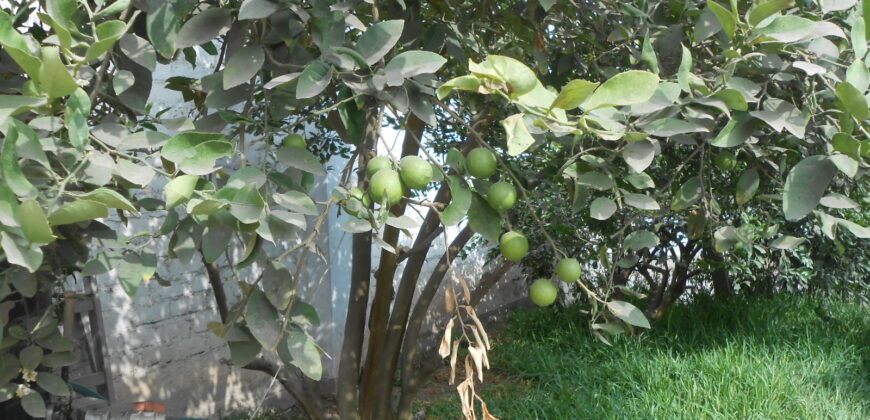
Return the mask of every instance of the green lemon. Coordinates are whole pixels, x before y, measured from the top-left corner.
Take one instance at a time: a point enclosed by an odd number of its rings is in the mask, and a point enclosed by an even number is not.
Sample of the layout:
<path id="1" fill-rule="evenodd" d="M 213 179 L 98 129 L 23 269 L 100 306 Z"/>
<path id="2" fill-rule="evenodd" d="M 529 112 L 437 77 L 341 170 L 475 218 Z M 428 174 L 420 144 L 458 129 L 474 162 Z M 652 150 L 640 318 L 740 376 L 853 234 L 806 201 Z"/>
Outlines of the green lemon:
<path id="1" fill-rule="evenodd" d="M 715 155 L 715 165 L 720 169 L 724 171 L 733 170 L 736 166 L 737 162 L 736 157 L 734 153 L 728 150 L 724 150 Z"/>
<path id="2" fill-rule="evenodd" d="M 382 169 L 392 169 L 392 161 L 388 158 L 384 156 L 376 156 L 368 162 L 366 169 L 367 176 L 371 178 L 373 175 Z"/>
<path id="3" fill-rule="evenodd" d="M 370 179 L 369 194 L 372 200 L 377 203 L 382 203 L 386 198 L 388 205 L 392 206 L 400 201 L 402 197 L 403 189 L 399 174 L 395 170 L 389 169 L 384 169 L 375 173 Z"/>
<path id="4" fill-rule="evenodd" d="M 580 263 L 574 258 L 565 258 L 560 260 L 556 267 L 557 274 L 562 281 L 569 282 L 574 282 L 578 280 L 581 274 L 582 270 Z"/>
<path id="5" fill-rule="evenodd" d="M 543 307 L 552 305 L 555 301 L 558 295 L 558 289 L 549 279 L 541 278 L 534 281 L 530 287 L 529 293 L 532 301 L 537 305 Z"/>
<path id="6" fill-rule="evenodd" d="M 515 188 L 510 183 L 504 182 L 498 182 L 493 184 L 487 195 L 487 201 L 491 207 L 499 211 L 504 211 L 510 209 L 516 203 L 517 195 Z"/>
<path id="7" fill-rule="evenodd" d="M 508 260 L 516 262 L 521 260 L 528 253 L 528 242 L 525 236 L 518 232 L 510 231 L 503 234 L 500 239 L 500 252 Z"/>
<path id="8" fill-rule="evenodd" d="M 399 163 L 400 173 L 401 178 L 405 185 L 412 189 L 423 189 L 431 182 L 433 175 L 433 167 L 425 160 L 416 156 L 406 156 L 401 159 Z"/>
<path id="9" fill-rule="evenodd" d="M 301 135 L 293 133 L 295 134 L 291 134 L 284 138 L 283 145 L 294 148 L 306 149 L 307 145 L 305 139 Z"/>
<path id="10" fill-rule="evenodd" d="M 489 150 L 482 147 L 478 147 L 469 152 L 466 158 L 466 168 L 470 174 L 477 178 L 483 179 L 491 177 L 496 171 L 496 156 Z"/>

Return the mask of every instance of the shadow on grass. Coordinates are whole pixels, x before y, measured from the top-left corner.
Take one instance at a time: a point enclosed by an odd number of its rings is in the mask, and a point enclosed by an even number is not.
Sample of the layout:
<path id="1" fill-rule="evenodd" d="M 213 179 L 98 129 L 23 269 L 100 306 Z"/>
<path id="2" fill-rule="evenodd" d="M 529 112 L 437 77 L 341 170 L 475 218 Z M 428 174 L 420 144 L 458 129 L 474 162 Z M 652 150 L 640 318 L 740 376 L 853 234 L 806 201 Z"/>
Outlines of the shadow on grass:
<path id="1" fill-rule="evenodd" d="M 482 394 L 494 415 L 504 419 L 568 419 L 601 418 L 660 419 L 740 418 L 749 419 L 870 419 L 870 309 L 858 305 L 792 296 L 784 296 L 759 300 L 736 299 L 725 303 L 707 299 L 676 308 L 652 330 L 635 337 L 617 337 L 610 348 L 592 338 L 577 308 L 528 310 L 511 315 L 508 327 L 497 337 L 491 357 L 498 375 L 510 379 L 483 388 Z M 456 395 L 423 404 L 430 419 L 460 419 Z"/>

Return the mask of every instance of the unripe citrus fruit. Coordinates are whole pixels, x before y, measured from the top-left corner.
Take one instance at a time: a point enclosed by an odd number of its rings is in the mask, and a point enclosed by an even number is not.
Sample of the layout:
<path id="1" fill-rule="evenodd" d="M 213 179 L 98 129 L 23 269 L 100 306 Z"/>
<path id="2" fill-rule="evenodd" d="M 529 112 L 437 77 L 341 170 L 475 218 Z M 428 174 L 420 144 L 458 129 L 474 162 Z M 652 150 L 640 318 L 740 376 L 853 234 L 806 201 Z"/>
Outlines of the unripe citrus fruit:
<path id="1" fill-rule="evenodd" d="M 517 196 L 515 188 L 510 184 L 506 182 L 498 182 L 492 185 L 487 195 L 487 201 L 493 209 L 500 211 L 508 210 L 515 204 Z"/>
<path id="2" fill-rule="evenodd" d="M 574 258 L 564 258 L 557 264 L 556 269 L 557 274 L 562 281 L 569 282 L 573 282 L 578 280 L 581 274 L 582 270 L 580 263 Z"/>
<path id="3" fill-rule="evenodd" d="M 295 133 L 287 136 L 283 141 L 283 145 L 290 147 L 304 149 L 308 146 L 307 145 L 305 139 L 300 135 Z"/>
<path id="4" fill-rule="evenodd" d="M 516 262 L 521 260 L 528 253 L 528 242 L 525 236 L 520 233 L 514 231 L 510 231 L 503 234 L 500 239 L 500 252 L 508 260 Z"/>
<path id="5" fill-rule="evenodd" d="M 403 191 L 402 184 L 399 175 L 395 170 L 389 169 L 384 169 L 375 173 L 370 179 L 369 194 L 374 202 L 381 204 L 386 197 L 388 205 L 392 206 L 401 200 Z"/>
<path id="6" fill-rule="evenodd" d="M 367 176 L 371 178 L 373 175 L 382 169 L 392 169 L 392 161 L 388 158 L 384 156 L 376 156 L 368 162 L 366 169 Z"/>
<path id="7" fill-rule="evenodd" d="M 469 152 L 466 159 L 466 168 L 470 174 L 477 178 L 483 179 L 491 177 L 496 172 L 496 158 L 494 154 L 486 148 L 478 147 Z"/>
<path id="8" fill-rule="evenodd" d="M 401 178 L 405 185 L 413 189 L 423 189 L 432 180 L 433 172 L 432 166 L 425 160 L 416 156 L 406 156 L 401 159 L 399 163 L 400 173 Z"/>
<path id="9" fill-rule="evenodd" d="M 558 295 L 558 289 L 549 279 L 541 278 L 534 281 L 530 287 L 529 293 L 532 301 L 537 305 L 543 307 L 552 305 L 555 301 Z"/>
<path id="10" fill-rule="evenodd" d="M 725 171 L 729 170 L 734 169 L 737 163 L 736 157 L 734 153 L 728 150 L 723 150 L 716 155 L 715 160 L 715 165 L 720 169 Z"/>

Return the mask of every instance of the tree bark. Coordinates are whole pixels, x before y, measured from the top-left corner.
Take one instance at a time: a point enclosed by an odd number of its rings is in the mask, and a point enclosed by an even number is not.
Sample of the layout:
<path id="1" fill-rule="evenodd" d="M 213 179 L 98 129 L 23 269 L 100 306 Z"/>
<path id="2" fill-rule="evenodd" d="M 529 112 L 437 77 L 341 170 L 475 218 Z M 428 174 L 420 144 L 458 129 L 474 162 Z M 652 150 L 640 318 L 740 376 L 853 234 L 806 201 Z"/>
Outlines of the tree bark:
<path id="1" fill-rule="evenodd" d="M 375 295 L 372 302 L 367 355 L 379 354 L 386 338 L 389 310 L 393 292 L 393 282 L 398 264 L 398 259 L 396 254 L 382 249 L 376 275 Z M 365 364 L 363 369 L 360 390 L 360 411 L 363 419 L 377 419 L 368 413 L 376 414 L 375 405 L 384 405 L 375 401 L 376 394 L 383 393 L 384 389 L 378 389 L 374 385 L 378 370 L 375 364 L 379 358 L 366 356 Z M 416 139 L 421 138 L 424 126 L 422 121 L 413 115 L 409 115 L 405 125 L 406 133 L 403 141 L 402 156 L 417 155 L 419 147 Z M 387 225 L 384 230 L 383 240 L 395 248 L 398 242 L 400 229 Z M 395 216 L 404 215 L 406 208 L 405 202 L 393 206 L 391 211 Z"/>
<path id="2" fill-rule="evenodd" d="M 337 402 L 340 419 L 355 420 L 360 419 L 359 402 L 359 394 L 360 364 L 365 331 L 371 273 L 371 251 L 372 237 L 370 232 L 353 234 L 352 253 L 352 269 L 350 291 L 337 382 Z M 374 100 L 369 100 L 366 109 L 366 129 L 364 142 L 360 147 L 357 174 L 359 187 L 364 190 L 367 184 L 366 169 L 370 151 L 374 149 L 380 129 L 380 112 Z"/>
<path id="3" fill-rule="evenodd" d="M 705 244 L 703 251 L 703 257 L 708 260 L 711 261 L 714 268 L 711 274 L 714 296 L 718 299 L 727 299 L 733 296 L 733 289 L 727 269 L 724 265 L 724 260 L 721 255 L 711 248 L 709 244 Z"/>

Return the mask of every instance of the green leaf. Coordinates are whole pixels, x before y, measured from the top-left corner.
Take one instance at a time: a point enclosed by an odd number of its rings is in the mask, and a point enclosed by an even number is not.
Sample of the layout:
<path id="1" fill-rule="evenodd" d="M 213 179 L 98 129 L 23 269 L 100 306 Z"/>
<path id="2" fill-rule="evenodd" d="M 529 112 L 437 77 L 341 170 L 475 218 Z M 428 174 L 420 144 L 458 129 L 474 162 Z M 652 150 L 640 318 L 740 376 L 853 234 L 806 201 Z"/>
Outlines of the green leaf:
<path id="1" fill-rule="evenodd" d="M 307 65 L 298 79 L 296 90 L 296 99 L 303 99 L 315 97 L 319 94 L 330 84 L 333 70 L 331 65 L 318 60 Z"/>
<path id="2" fill-rule="evenodd" d="M 574 109 L 581 105 L 593 92 L 599 85 L 599 83 L 586 81 L 581 79 L 576 79 L 565 85 L 551 106 L 553 108 L 558 108 L 568 110 Z"/>
<path id="3" fill-rule="evenodd" d="M 119 95 L 134 85 L 135 81 L 135 77 L 133 73 L 129 71 L 125 70 L 118 70 L 112 77 L 112 87 L 116 95 Z"/>
<path id="4" fill-rule="evenodd" d="M 23 267 L 32 273 L 37 271 L 42 264 L 43 258 L 43 252 L 35 245 L 29 247 L 19 243 L 15 238 L 5 232 L 0 231 L 0 247 L 4 251 L 6 259 L 9 263 Z"/>
<path id="5" fill-rule="evenodd" d="M 190 175 L 181 175 L 168 182 L 164 189 L 166 196 L 166 209 L 171 209 L 188 201 L 192 195 L 199 178 L 198 176 Z"/>
<path id="6" fill-rule="evenodd" d="M 58 47 L 47 46 L 42 48 L 42 55 L 43 61 L 39 72 L 40 88 L 47 94 L 50 99 L 66 96 L 78 89 L 78 85 L 60 59 Z"/>
<path id="7" fill-rule="evenodd" d="M 515 98 L 530 92 L 536 87 L 539 82 L 534 72 L 527 66 L 520 61 L 510 57 L 498 55 L 487 55 L 486 61 L 494 72 L 506 83 L 509 96 Z"/>
<path id="8" fill-rule="evenodd" d="M 252 44 L 244 47 L 236 51 L 233 55 L 228 58 L 223 74 L 223 88 L 227 90 L 246 83 L 258 73 L 262 67 L 265 59 L 265 55 L 262 47 L 258 44 Z M 305 74 L 303 71 L 303 78 Z"/>
<path id="9" fill-rule="evenodd" d="M 103 204 L 107 207 L 129 211 L 138 215 L 138 211 L 128 199 L 117 192 L 106 188 L 99 188 L 83 194 L 71 194 L 78 198 L 98 202 Z"/>
<path id="10" fill-rule="evenodd" d="M 660 208 L 659 204 L 651 197 L 647 195 L 642 194 L 630 193 L 626 193 L 623 197 L 625 204 L 629 205 L 636 208 L 644 210 L 659 210 Z"/>
<path id="11" fill-rule="evenodd" d="M 581 174 L 577 179 L 577 183 L 593 188 L 600 191 L 612 189 L 614 184 L 612 178 L 603 173 L 595 171 L 592 171 Z"/>
<path id="12" fill-rule="evenodd" d="M 176 13 L 175 8 L 179 0 L 168 0 L 160 2 L 152 2 L 152 8 L 148 12 L 146 22 L 148 37 L 155 50 L 163 56 L 170 59 L 175 54 L 177 33 L 179 29 L 180 21 Z"/>
<path id="13" fill-rule="evenodd" d="M 830 193 L 820 199 L 820 204 L 829 208 L 844 209 L 856 209 L 861 208 L 859 204 L 850 198 L 841 194 L 835 193 Z"/>
<path id="14" fill-rule="evenodd" d="M 465 76 L 460 76 L 449 80 L 440 86 L 437 90 L 437 96 L 439 100 L 448 96 L 454 90 L 460 90 L 474 92 L 478 92 L 481 83 L 479 79 L 472 75 L 467 75 Z"/>
<path id="15" fill-rule="evenodd" d="M 720 99 L 725 102 L 728 107 L 732 110 L 739 111 L 748 111 L 748 104 L 744 95 L 739 91 L 735 89 L 723 89 L 713 94 L 713 97 Z"/>
<path id="16" fill-rule="evenodd" d="M 725 148 L 730 147 L 735 147 L 741 145 L 747 141 L 755 129 L 756 125 L 755 120 L 751 119 L 748 112 L 735 112 L 732 118 L 710 143 L 712 146 Z"/>
<path id="17" fill-rule="evenodd" d="M 783 194 L 783 209 L 787 220 L 792 221 L 801 219 L 812 211 L 820 201 L 833 177 L 836 167 L 828 157 L 817 155 L 805 158 L 791 169 L 785 183 Z"/>
<path id="18" fill-rule="evenodd" d="M 867 52 L 867 23 L 864 17 L 858 17 L 852 25 L 850 33 L 850 38 L 856 58 L 862 58 L 866 56 Z"/>
<path id="19" fill-rule="evenodd" d="M 360 36 L 354 47 L 357 52 L 364 57 L 366 64 L 370 66 L 376 63 L 388 53 L 395 45 L 402 33 L 404 26 L 404 20 L 397 19 L 381 22 L 371 26 Z"/>
<path id="20" fill-rule="evenodd" d="M 40 69 L 42 66 L 42 60 L 38 57 L 39 52 L 31 50 L 28 38 L 17 31 L 14 26 L 12 17 L 2 10 L 0 10 L 0 44 L 4 49 L 13 59 L 34 81 L 39 82 Z"/>
<path id="21" fill-rule="evenodd" d="M 755 32 L 760 35 L 777 42 L 789 43 L 800 41 L 808 37 L 812 37 L 816 29 L 816 22 L 796 15 L 785 15 L 777 17 L 769 24 L 761 28 L 756 28 Z"/>
<path id="22" fill-rule="evenodd" d="M 264 293 L 274 307 L 280 311 L 284 311 L 293 299 L 294 293 L 292 277 L 289 271 L 282 265 L 278 267 L 271 263 L 266 263 L 262 275 L 262 281 Z"/>
<path id="23" fill-rule="evenodd" d="M 107 4 L 101 9 L 98 12 L 94 13 L 94 18 L 100 18 L 108 16 L 115 14 L 120 13 L 126 9 L 130 5 L 130 0 L 116 0 Z"/>
<path id="24" fill-rule="evenodd" d="M 279 315 L 266 296 L 260 289 L 255 289 L 250 292 L 245 309 L 245 320 L 251 332 L 264 348 L 271 351 L 275 351 L 281 338 L 280 320 Z"/>
<path id="25" fill-rule="evenodd" d="M 836 93 L 846 111 L 858 120 L 863 121 L 870 118 L 870 111 L 866 98 L 861 93 L 861 92 L 848 82 L 842 82 L 837 84 L 836 89 Z"/>
<path id="26" fill-rule="evenodd" d="M 233 231 L 229 227 L 223 226 L 217 226 L 215 227 L 208 227 L 203 235 L 202 246 L 202 251 L 203 257 L 207 263 L 213 263 L 219 259 L 225 252 L 229 243 L 232 238 Z"/>
<path id="27" fill-rule="evenodd" d="M 502 121 L 502 125 L 506 133 L 507 148 L 508 155 L 512 156 L 516 156 L 526 151 L 529 147 L 533 145 L 535 141 L 531 135 L 524 121 L 525 114 L 519 113 L 506 118 Z"/>
<path id="28" fill-rule="evenodd" d="M 642 103 L 647 101 L 652 97 L 655 92 L 659 82 L 659 78 L 654 74 L 649 72 L 636 70 L 631 70 L 619 74 L 609 79 L 599 86 L 582 105 L 583 109 L 590 110 L 611 106 L 624 106 Z"/>
<path id="29" fill-rule="evenodd" d="M 750 26 L 756 26 L 765 19 L 774 14 L 786 8 L 793 6 L 796 2 L 793 0 L 767 0 L 769 1 L 760 2 L 753 7 L 749 12 L 747 16 L 747 20 Z"/>
<path id="30" fill-rule="evenodd" d="M 252 339 L 248 341 L 232 341 L 228 342 L 232 362 L 234 366 L 241 367 L 245 366 L 257 358 L 262 348 L 258 341 Z"/>
<path id="31" fill-rule="evenodd" d="M 653 143 L 647 140 L 640 141 L 627 143 L 621 153 L 621 156 L 629 166 L 637 172 L 643 172 L 652 162 L 655 156 L 655 147 Z"/>
<path id="32" fill-rule="evenodd" d="M 388 78 L 392 81 L 391 85 L 398 86 L 404 82 L 404 79 L 424 74 L 434 73 L 446 63 L 446 59 L 435 53 L 428 51 L 406 51 L 392 58 L 386 65 L 384 70 Z"/>
<path id="33" fill-rule="evenodd" d="M 243 223 L 255 223 L 260 219 L 260 215 L 265 207 L 265 203 L 256 186 L 249 184 L 238 190 L 234 195 L 230 201 L 230 213 Z"/>
<path id="34" fill-rule="evenodd" d="M 753 197 L 758 189 L 760 184 L 760 180 L 758 172 L 756 168 L 750 168 L 743 173 L 738 180 L 736 191 L 736 202 L 741 205 L 750 201 Z"/>
<path id="35" fill-rule="evenodd" d="M 118 20 L 114 20 L 101 23 L 96 27 L 96 37 L 97 41 L 90 45 L 87 50 L 84 62 L 90 62 L 99 58 L 106 52 L 110 50 L 126 31 L 127 27 L 125 23 Z"/>
<path id="36" fill-rule="evenodd" d="M 18 140 L 19 133 L 14 123 L 7 126 L 2 152 L 0 152 L 0 172 L 7 186 L 19 197 L 32 197 L 36 196 L 38 192 L 23 173 L 21 166 L 18 162 L 17 149 L 16 144 Z"/>
<path id="37" fill-rule="evenodd" d="M 211 7 L 199 13 L 187 21 L 181 28 L 178 33 L 176 43 L 178 48 L 184 48 L 204 44 L 227 32 L 232 22 L 231 12 L 228 8 L 216 7 Z"/>
<path id="38" fill-rule="evenodd" d="M 711 9 L 716 16 L 719 22 L 729 39 L 733 39 L 736 31 L 737 21 L 737 16 L 729 10 L 711 0 L 707 0 L 707 7 Z"/>
<path id="39" fill-rule="evenodd" d="M 695 176 L 686 181 L 680 188 L 675 195 L 671 205 L 671 210 L 676 211 L 683 210 L 689 207 L 700 198 L 703 192 L 701 186 L 701 179 L 699 176 Z"/>
<path id="40" fill-rule="evenodd" d="M 122 287 L 129 297 L 134 298 L 142 281 L 148 281 L 154 276 L 157 266 L 157 259 L 155 254 L 146 252 L 140 254 L 136 253 L 127 254 L 120 263 L 117 268 L 117 276 Z"/>
<path id="41" fill-rule="evenodd" d="M 27 414 L 33 417 L 41 418 L 46 417 L 47 411 L 44 399 L 38 392 L 32 392 L 21 398 L 21 406 Z"/>
<path id="42" fill-rule="evenodd" d="M 305 332 L 298 328 L 292 328 L 287 331 L 287 338 L 281 343 L 286 347 L 286 351 L 280 351 L 282 360 L 285 364 L 289 364 L 297 367 L 306 376 L 314 380 L 320 380 L 322 376 L 322 363 L 317 346 L 313 338 Z"/>
<path id="43" fill-rule="evenodd" d="M 630 174 L 626 178 L 633 187 L 637 189 L 644 189 L 655 188 L 655 183 L 649 175 L 645 173 Z"/>
<path id="44" fill-rule="evenodd" d="M 161 152 L 161 157 L 179 165 L 182 170 L 192 175 L 206 175 L 217 170 L 214 166 L 216 159 L 229 156 L 233 153 L 233 147 L 222 134 L 214 133 L 185 132 L 173 136 L 164 146 Z"/>
<path id="45" fill-rule="evenodd" d="M 124 54 L 134 62 L 147 69 L 153 72 L 156 67 L 156 53 L 153 46 L 145 40 L 133 34 L 127 34 L 123 35 L 119 42 L 119 47 Z"/>
<path id="46" fill-rule="evenodd" d="M 691 72 L 693 65 L 693 60 L 691 52 L 688 48 L 681 44 L 681 52 L 682 50 L 681 60 L 678 71 L 678 82 L 682 91 L 689 93 L 691 93 L 691 89 L 690 78 L 692 74 Z"/>
<path id="47" fill-rule="evenodd" d="M 849 67 L 846 72 L 846 81 L 853 86 L 860 92 L 865 92 L 870 84 L 870 73 L 867 66 L 863 60 L 855 60 Z"/>
<path id="48" fill-rule="evenodd" d="M 71 395 L 71 391 L 69 385 L 59 376 L 46 372 L 39 372 L 37 378 L 37 384 L 43 389 L 51 394 L 63 397 L 67 397 Z"/>
<path id="49" fill-rule="evenodd" d="M 90 388 L 79 383 L 73 381 L 69 381 L 68 383 L 72 389 L 81 395 L 88 397 L 96 398 L 108 401 L 108 398 Z"/>
<path id="50" fill-rule="evenodd" d="M 794 248 L 802 244 L 808 240 L 805 238 L 800 238 L 787 235 L 783 235 L 775 239 L 770 243 L 770 247 L 777 249 L 781 249 L 786 250 Z"/>
<path id="51" fill-rule="evenodd" d="M 274 194 L 273 196 L 274 202 L 292 212 L 300 213 L 306 215 L 316 216 L 320 214 L 314 202 L 307 194 L 297 191 L 290 190 L 282 194 Z"/>
<path id="52" fill-rule="evenodd" d="M 617 205 L 613 200 L 603 197 L 598 197 L 590 205 L 590 217 L 599 220 L 607 220 L 617 211 Z"/>
<path id="53" fill-rule="evenodd" d="M 472 193 L 472 202 L 468 212 L 468 220 L 469 226 L 474 232 L 478 233 L 491 243 L 498 243 L 504 222 L 499 213 L 490 207 L 486 200 L 475 193 Z"/>
<path id="54" fill-rule="evenodd" d="M 21 203 L 19 217 L 22 229 L 25 235 L 31 243 L 47 244 L 53 242 L 55 239 L 42 208 L 35 200 L 27 200 Z"/>
<path id="55" fill-rule="evenodd" d="M 245 0 L 240 7 L 239 12 L 238 19 L 241 20 L 262 19 L 270 16 L 281 7 L 274 2 L 269 0 Z"/>
<path id="56" fill-rule="evenodd" d="M 49 223 L 54 226 L 70 224 L 108 217 L 108 207 L 99 202 L 88 200 L 77 200 L 64 205 L 54 212 L 49 217 Z"/>
<path id="57" fill-rule="evenodd" d="M 277 151 L 277 158 L 282 164 L 319 176 L 324 176 L 326 173 L 319 159 L 307 150 L 284 145 Z"/>
<path id="58" fill-rule="evenodd" d="M 639 251 L 644 248 L 652 249 L 658 245 L 659 241 L 658 237 L 650 231 L 644 230 L 635 231 L 626 236 L 623 242 L 623 246 L 627 249 L 633 251 Z"/>
<path id="59" fill-rule="evenodd" d="M 441 215 L 442 223 L 446 226 L 454 225 L 460 222 L 466 215 L 471 205 L 472 199 L 472 194 L 464 180 L 462 178 L 452 175 L 448 175 L 448 183 L 452 198 L 450 203 L 444 210 Z"/>
<path id="60" fill-rule="evenodd" d="M 43 357 L 43 350 L 39 347 L 35 345 L 31 345 L 22 349 L 19 355 L 19 360 L 22 368 L 34 371 L 36 370 L 42 361 Z"/>
<path id="61" fill-rule="evenodd" d="M 618 301 L 610 301 L 606 303 L 611 313 L 625 322 L 632 325 L 644 328 L 651 328 L 649 322 L 642 312 L 635 306 L 627 302 L 616 300 Z"/>

